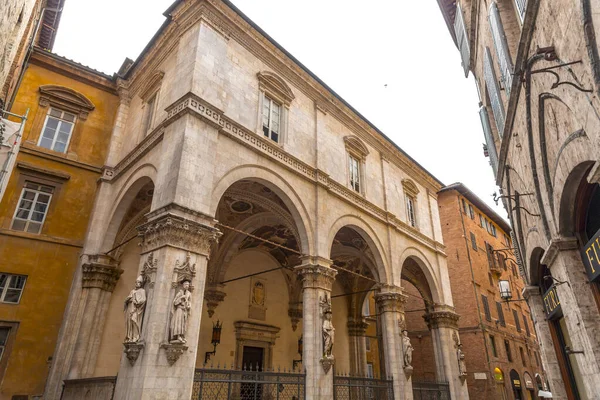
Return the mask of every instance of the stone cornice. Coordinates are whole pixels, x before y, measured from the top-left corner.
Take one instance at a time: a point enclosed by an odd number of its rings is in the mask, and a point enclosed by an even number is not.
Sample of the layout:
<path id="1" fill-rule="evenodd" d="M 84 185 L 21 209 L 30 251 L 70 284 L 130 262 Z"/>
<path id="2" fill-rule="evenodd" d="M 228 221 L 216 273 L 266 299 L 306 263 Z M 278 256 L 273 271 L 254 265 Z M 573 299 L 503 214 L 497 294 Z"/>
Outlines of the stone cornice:
<path id="1" fill-rule="evenodd" d="M 139 236 L 142 237 L 142 254 L 150 252 L 166 246 L 174 247 L 194 253 L 209 256 L 212 245 L 217 242 L 221 235 L 220 231 L 212 226 L 204 224 L 167 212 L 148 222 L 142 225 L 138 228 Z"/>
<path id="2" fill-rule="evenodd" d="M 97 288 L 105 291 L 112 292 L 123 271 L 123 270 L 119 268 L 116 260 L 109 256 L 105 255 L 89 255 L 87 262 L 83 263 L 82 268 L 83 272 L 82 277 L 82 288 Z"/>
<path id="3" fill-rule="evenodd" d="M 318 104 L 320 108 L 337 119 L 352 132 L 381 152 L 390 160 L 433 192 L 437 192 L 442 186 L 436 179 L 376 130 L 341 100 L 333 96 L 329 89 L 312 76 L 295 61 L 277 47 L 272 42 L 251 26 L 235 11 L 218 0 L 206 0 L 198 3 L 183 2 L 173 10 L 170 17 L 174 20 L 166 26 L 157 39 L 155 44 L 143 54 L 139 65 L 132 67 L 132 72 L 128 78 L 131 82 L 131 92 L 135 94 L 146 79 L 148 79 L 178 43 L 178 38 L 195 24 L 202 20 L 226 38 L 232 38 L 275 71 L 279 75 L 285 78 L 306 95 Z"/>
<path id="4" fill-rule="evenodd" d="M 540 262 L 542 265 L 546 265 L 549 269 L 553 264 L 560 251 L 571 250 L 577 250 L 579 246 L 576 238 L 572 237 L 570 238 L 559 238 L 553 239 L 548 247 L 545 251 Z"/>
<path id="5" fill-rule="evenodd" d="M 194 115 L 219 130 L 223 134 L 240 143 L 244 146 L 281 165 L 291 171 L 326 188 L 328 192 L 346 201 L 368 213 L 375 218 L 386 224 L 390 224 L 397 230 L 434 251 L 444 255 L 445 246 L 423 234 L 395 216 L 369 201 L 363 196 L 353 191 L 342 184 L 330 178 L 329 175 L 320 170 L 316 169 L 286 152 L 279 146 L 237 123 L 237 122 L 225 115 L 223 111 L 192 93 L 188 93 L 167 108 L 167 117 L 161 126 L 160 139 L 162 139 L 162 130 L 186 114 Z M 127 168 L 126 164 L 131 164 L 148 151 L 153 144 L 158 143 L 159 138 L 152 140 L 151 136 L 160 134 L 155 130 L 152 134 L 136 147 L 136 149 L 115 167 L 112 179 Z M 108 179 L 105 172 L 103 179 Z"/>

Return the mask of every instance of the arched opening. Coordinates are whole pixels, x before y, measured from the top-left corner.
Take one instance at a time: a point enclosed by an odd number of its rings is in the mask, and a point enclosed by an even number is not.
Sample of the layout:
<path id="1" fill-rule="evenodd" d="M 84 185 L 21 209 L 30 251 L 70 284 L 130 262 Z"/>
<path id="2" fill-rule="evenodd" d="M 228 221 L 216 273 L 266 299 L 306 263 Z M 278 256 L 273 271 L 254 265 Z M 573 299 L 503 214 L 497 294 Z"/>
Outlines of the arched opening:
<path id="1" fill-rule="evenodd" d="M 196 368 L 224 367 L 237 369 L 301 371 L 301 335 L 302 331 L 301 282 L 294 270 L 300 263 L 305 227 L 294 217 L 298 212 L 289 208 L 290 200 L 282 197 L 282 192 L 272 185 L 257 179 L 242 179 L 233 183 L 223 192 L 216 208 L 215 218 L 223 235 L 211 253 L 206 279 L 203 314 L 200 323 L 200 330 Z M 213 343 L 213 328 L 217 323 L 221 325 L 219 346 Z M 234 388 L 244 398 L 245 385 Z"/>
<path id="2" fill-rule="evenodd" d="M 500 400 L 508 400 L 507 391 L 506 391 L 504 374 L 502 370 L 500 368 L 496 367 L 494 369 L 494 381 L 497 392 Z"/>
<path id="3" fill-rule="evenodd" d="M 523 400 L 522 389 L 522 385 L 520 377 L 517 371 L 513 369 L 510 372 L 510 384 L 512 389 L 513 395 L 515 400 Z"/>
<path id="4" fill-rule="evenodd" d="M 533 380 L 531 376 L 528 372 L 524 372 L 523 375 L 523 383 L 522 381 L 524 396 L 525 400 L 533 400 L 537 398 L 536 396 L 535 385 Z"/>
<path id="5" fill-rule="evenodd" d="M 123 311 L 123 301 L 135 286 L 135 282 L 139 273 L 140 257 L 139 239 L 137 229 L 145 220 L 145 216 L 150 210 L 154 193 L 154 183 L 148 178 L 141 178 L 130 186 L 115 209 L 105 241 L 105 247 L 109 255 L 118 262 L 119 266 L 123 271 L 111 295 L 98 353 L 94 376 L 117 376 L 123 352 L 123 341 L 125 337 L 125 327 Z"/>

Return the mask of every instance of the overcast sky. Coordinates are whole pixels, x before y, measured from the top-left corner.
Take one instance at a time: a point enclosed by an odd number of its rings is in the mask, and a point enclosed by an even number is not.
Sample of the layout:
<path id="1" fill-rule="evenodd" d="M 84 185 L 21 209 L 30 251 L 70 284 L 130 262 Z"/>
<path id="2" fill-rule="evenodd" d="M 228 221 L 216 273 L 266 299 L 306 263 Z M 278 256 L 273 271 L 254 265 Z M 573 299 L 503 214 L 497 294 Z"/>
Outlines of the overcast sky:
<path id="1" fill-rule="evenodd" d="M 506 219 L 506 212 L 492 202 L 491 194 L 496 190 L 491 167 L 481 148 L 484 139 L 478 113 L 478 97 L 472 77 L 464 79 L 459 52 L 454 45 L 436 0 L 405 1 L 389 0 L 358 1 L 354 0 L 311 0 L 297 1 L 265 0 L 233 0 L 237 7 L 424 167 L 444 183 L 462 182 Z M 109 74 L 117 71 L 126 57 L 136 58 L 164 20 L 163 13 L 174 0 L 66 0 L 54 52 Z"/>

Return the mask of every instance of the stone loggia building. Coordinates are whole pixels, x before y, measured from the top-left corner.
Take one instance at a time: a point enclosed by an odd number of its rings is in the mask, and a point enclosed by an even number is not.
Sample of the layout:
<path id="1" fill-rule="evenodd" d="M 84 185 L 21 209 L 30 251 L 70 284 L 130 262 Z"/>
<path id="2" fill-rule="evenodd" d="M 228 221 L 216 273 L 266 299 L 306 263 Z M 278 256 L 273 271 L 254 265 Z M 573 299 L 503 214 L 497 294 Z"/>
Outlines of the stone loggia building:
<path id="1" fill-rule="evenodd" d="M 380 386 L 359 389 L 381 398 L 412 399 L 411 356 L 419 357 L 419 347 L 400 338 L 405 328 L 403 278 L 416 287 L 415 292 L 427 307 L 437 379 L 445 382 L 452 399 L 468 399 L 467 387 L 460 375 L 456 347 L 458 317 L 453 308 L 436 195 L 443 185 L 227 1 L 177 1 L 166 11 L 167 20 L 136 61 L 124 63 L 116 81 L 120 99 L 111 141 L 80 262 L 75 275 L 44 398 L 80 399 L 84 394 L 115 399 L 163 399 L 216 398 L 214 376 L 240 368 L 272 370 L 279 383 L 234 383 L 219 387 L 231 398 L 245 398 L 248 388 L 281 398 L 333 399 L 333 390 L 350 390 L 351 379 L 340 374 L 366 375 L 364 299 L 374 289 L 382 358 Z M 334 343 L 332 353 L 323 343 Z M 126 325 L 122 302 L 126 299 Z"/>
<path id="2" fill-rule="evenodd" d="M 531 307 L 553 398 L 562 399 L 598 399 L 600 374 L 600 311 L 599 269 L 600 189 L 599 137 L 600 121 L 600 64 L 597 33 L 600 26 L 598 2 L 589 0 L 552 2 L 513 0 L 486 1 L 466 0 L 441 2 L 442 11 L 461 54 L 465 76 L 473 72 L 480 94 L 480 113 L 488 154 L 501 192 L 499 197 L 509 212 L 514 232 L 514 240 L 528 284 L 523 293 Z"/>

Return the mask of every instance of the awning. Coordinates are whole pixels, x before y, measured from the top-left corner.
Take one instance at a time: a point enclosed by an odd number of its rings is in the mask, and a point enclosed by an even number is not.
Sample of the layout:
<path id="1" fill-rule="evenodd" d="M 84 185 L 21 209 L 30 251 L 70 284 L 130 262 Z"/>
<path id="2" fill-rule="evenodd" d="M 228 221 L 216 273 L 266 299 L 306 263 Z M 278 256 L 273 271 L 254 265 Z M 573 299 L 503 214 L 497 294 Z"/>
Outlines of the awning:
<path id="1" fill-rule="evenodd" d="M 541 390 L 538 393 L 538 397 L 551 398 L 552 398 L 552 393 L 547 391 Z"/>

